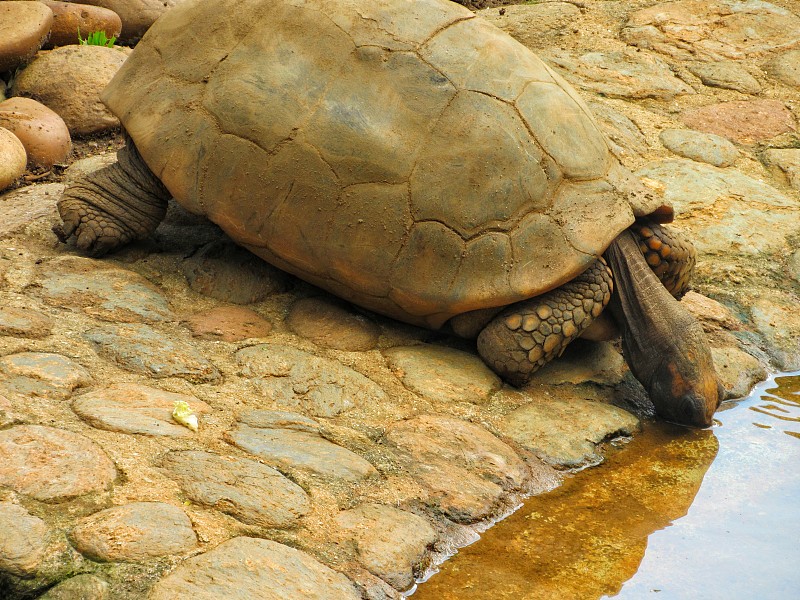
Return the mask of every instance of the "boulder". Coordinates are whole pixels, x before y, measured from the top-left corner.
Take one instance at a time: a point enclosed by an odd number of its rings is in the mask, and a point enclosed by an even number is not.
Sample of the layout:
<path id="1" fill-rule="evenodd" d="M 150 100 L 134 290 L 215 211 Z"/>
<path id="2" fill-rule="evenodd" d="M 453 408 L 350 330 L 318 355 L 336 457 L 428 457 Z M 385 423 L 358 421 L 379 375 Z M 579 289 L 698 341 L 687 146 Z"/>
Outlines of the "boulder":
<path id="1" fill-rule="evenodd" d="M 46 106 L 32 99 L 23 97 L 16 97 L 0 102 L 0 126 L 9 130 L 21 141 L 27 154 L 28 163 L 35 166 L 48 168 L 65 161 L 71 152 L 71 139 L 69 131 L 62 118 Z"/>
<path id="2" fill-rule="evenodd" d="M 27 156 L 23 144 L 12 132 L 0 126 L 0 190 L 6 189 L 24 174 L 26 168 Z"/>
<path id="3" fill-rule="evenodd" d="M 39 49 L 47 38 L 54 20 L 52 11 L 42 3 L 23 1 L 6 1 L 0 3 L 0 72 L 14 69 L 26 63 Z"/>
<path id="4" fill-rule="evenodd" d="M 122 23 L 122 30 L 119 37 L 121 42 L 127 44 L 133 44 L 139 40 L 159 16 L 183 0 L 84 0 L 84 4 L 105 8 L 119 15 Z"/>
<path id="5" fill-rule="evenodd" d="M 39 0 L 50 8 L 54 15 L 53 25 L 51 30 L 49 39 L 44 47 L 49 48 L 61 46 L 79 44 L 79 37 L 86 38 L 89 34 L 99 31 L 105 32 L 107 38 L 119 37 L 122 27 L 121 19 L 114 11 L 98 6 L 51 0 Z"/>

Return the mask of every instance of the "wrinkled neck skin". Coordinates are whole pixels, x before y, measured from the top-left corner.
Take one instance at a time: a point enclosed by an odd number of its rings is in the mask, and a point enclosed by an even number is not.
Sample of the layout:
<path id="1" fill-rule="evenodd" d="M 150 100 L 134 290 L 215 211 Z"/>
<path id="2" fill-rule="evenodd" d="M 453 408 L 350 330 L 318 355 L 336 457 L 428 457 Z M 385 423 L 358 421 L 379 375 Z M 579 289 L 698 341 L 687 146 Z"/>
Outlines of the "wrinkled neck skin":
<path id="1" fill-rule="evenodd" d="M 715 372 L 709 346 L 701 326 L 687 310 L 669 294 L 647 264 L 631 234 L 625 231 L 613 242 L 606 253 L 606 258 L 613 272 L 616 289 L 610 304 L 611 312 L 622 330 L 623 352 L 633 374 L 647 390 L 660 418 L 684 425 L 699 427 L 709 426 L 721 400 L 722 390 Z"/>

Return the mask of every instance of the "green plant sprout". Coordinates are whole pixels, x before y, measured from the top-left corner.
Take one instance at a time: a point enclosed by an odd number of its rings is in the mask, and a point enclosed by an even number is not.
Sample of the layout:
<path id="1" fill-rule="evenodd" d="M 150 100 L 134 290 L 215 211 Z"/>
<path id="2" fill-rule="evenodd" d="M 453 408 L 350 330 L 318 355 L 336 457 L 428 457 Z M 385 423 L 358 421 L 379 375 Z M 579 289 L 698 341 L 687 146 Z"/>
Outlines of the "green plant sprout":
<path id="1" fill-rule="evenodd" d="M 80 45 L 93 45 L 98 46 L 113 47 L 117 38 L 114 36 L 107 38 L 105 31 L 102 30 L 93 32 L 87 35 L 85 39 L 81 37 L 80 30 L 78 30 L 78 39 Z"/>

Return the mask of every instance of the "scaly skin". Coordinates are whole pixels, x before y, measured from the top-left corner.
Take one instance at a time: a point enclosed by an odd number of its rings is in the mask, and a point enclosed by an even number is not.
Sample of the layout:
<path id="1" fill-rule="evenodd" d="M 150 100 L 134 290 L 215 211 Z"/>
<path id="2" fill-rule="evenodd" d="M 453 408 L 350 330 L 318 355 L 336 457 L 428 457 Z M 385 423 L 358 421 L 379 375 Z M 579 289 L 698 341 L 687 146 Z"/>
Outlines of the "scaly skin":
<path id="1" fill-rule="evenodd" d="M 94 256 L 99 256 L 137 239 L 143 239 L 152 233 L 164 217 L 170 194 L 142 160 L 132 141 L 128 138 L 127 145 L 117 153 L 117 162 L 93 173 L 73 184 L 66 189 L 58 203 L 58 208 L 64 227 L 55 227 L 54 231 L 61 241 L 65 242 L 74 234 L 76 238 L 76 246 Z"/>

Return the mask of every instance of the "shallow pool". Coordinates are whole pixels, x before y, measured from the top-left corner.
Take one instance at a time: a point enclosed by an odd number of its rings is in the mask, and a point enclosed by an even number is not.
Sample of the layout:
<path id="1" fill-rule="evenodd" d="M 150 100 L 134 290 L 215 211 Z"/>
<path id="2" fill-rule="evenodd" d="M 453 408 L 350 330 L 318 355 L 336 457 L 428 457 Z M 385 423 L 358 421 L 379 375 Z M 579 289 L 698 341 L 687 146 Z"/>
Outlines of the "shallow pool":
<path id="1" fill-rule="evenodd" d="M 800 598 L 800 372 L 771 378 L 758 386 L 748 398 L 725 404 L 717 415 L 718 425 L 709 430 L 697 431 L 661 423 L 651 424 L 621 451 L 611 449 L 603 465 L 571 476 L 555 491 L 529 499 L 523 508 L 482 535 L 481 541 L 463 549 L 426 582 L 420 584 L 412 600 L 447 600 L 647 598 L 668 599 L 777 599 Z"/>

